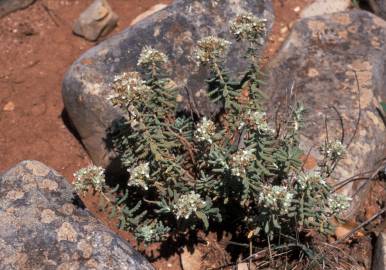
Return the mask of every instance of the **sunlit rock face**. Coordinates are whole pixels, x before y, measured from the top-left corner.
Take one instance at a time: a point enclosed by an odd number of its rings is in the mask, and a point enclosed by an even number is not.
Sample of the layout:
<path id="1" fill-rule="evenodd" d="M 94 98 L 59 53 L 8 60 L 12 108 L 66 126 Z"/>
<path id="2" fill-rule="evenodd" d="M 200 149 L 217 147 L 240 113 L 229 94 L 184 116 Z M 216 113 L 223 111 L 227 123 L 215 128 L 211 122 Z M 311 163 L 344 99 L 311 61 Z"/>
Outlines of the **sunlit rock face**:
<path id="1" fill-rule="evenodd" d="M 291 95 L 293 101 L 303 103 L 307 111 L 305 115 L 305 125 L 301 132 L 301 145 L 306 154 L 309 150 L 313 158 L 320 159 L 318 147 L 326 141 L 342 140 L 344 145 L 348 146 L 346 157 L 339 164 L 331 179 L 336 183 L 353 176 L 370 171 L 377 167 L 379 160 L 383 157 L 385 148 L 385 126 L 377 110 L 380 106 L 380 102 L 386 100 L 386 76 L 385 72 L 386 56 L 386 22 L 379 18 L 367 12 L 358 10 L 329 15 L 313 17 L 300 20 L 294 27 L 285 44 L 267 69 L 268 77 L 264 90 L 269 97 L 268 108 L 273 116 L 278 108 L 282 114 Z M 366 181 L 352 181 L 339 190 L 353 198 L 351 213 L 360 206 L 361 199 L 366 195 Z"/>

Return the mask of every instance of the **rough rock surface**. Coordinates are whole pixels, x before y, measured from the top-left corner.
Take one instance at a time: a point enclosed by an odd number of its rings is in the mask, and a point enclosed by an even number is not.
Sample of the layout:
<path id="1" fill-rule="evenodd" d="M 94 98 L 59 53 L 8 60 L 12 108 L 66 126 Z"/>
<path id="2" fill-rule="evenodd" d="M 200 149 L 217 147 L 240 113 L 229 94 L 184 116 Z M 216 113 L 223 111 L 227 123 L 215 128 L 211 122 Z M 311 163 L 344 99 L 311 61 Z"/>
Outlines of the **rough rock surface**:
<path id="1" fill-rule="evenodd" d="M 352 6 L 352 0 L 316 0 L 302 11 L 300 15 L 303 18 L 315 16 L 328 14 L 345 11 Z"/>
<path id="2" fill-rule="evenodd" d="M 228 26 L 229 20 L 238 14 L 247 11 L 251 12 L 268 20 L 268 28 L 271 28 L 273 21 L 272 5 L 270 0 L 225 0 L 221 1 L 203 0 L 175 0 L 172 5 L 150 16 L 121 33 L 90 50 L 74 63 L 66 75 L 63 85 L 63 95 L 65 107 L 94 163 L 106 167 L 110 164 L 114 154 L 106 149 L 107 130 L 115 119 L 120 118 L 120 114 L 106 99 L 111 93 L 110 85 L 115 75 L 125 71 L 131 71 L 137 69 L 138 56 L 145 45 L 149 45 L 164 52 L 169 56 L 171 76 L 183 90 L 185 85 L 193 94 L 198 93 L 205 86 L 202 79 L 207 77 L 207 70 L 203 68 L 199 69 L 191 56 L 196 42 L 201 38 L 212 34 L 231 39 Z M 227 65 L 231 71 L 239 71 L 247 63 L 237 57 L 242 45 L 236 43 L 231 46 Z M 205 114 L 210 109 L 201 106 Z"/>
<path id="3" fill-rule="evenodd" d="M 32 4 L 36 0 L 0 0 L 0 18 L 14 11 L 25 8 Z"/>
<path id="4" fill-rule="evenodd" d="M 154 269 L 149 263 L 123 240 L 101 224 L 86 210 L 81 208 L 75 201 L 72 188 L 64 178 L 38 161 L 23 161 L 0 177 L 0 269 Z"/>
<path id="5" fill-rule="evenodd" d="M 303 19 L 296 24 L 288 39 L 277 56 L 270 65 L 269 74 L 264 91 L 271 96 L 268 106 L 272 114 L 281 104 L 281 110 L 286 107 L 285 102 L 293 86 L 292 92 L 297 101 L 303 103 L 308 111 L 305 116 L 305 126 L 302 132 L 302 148 L 307 152 L 312 147 L 311 153 L 315 158 L 319 157 L 318 146 L 324 143 L 326 137 L 325 116 L 327 120 L 328 137 L 330 141 L 343 138 L 344 144 L 348 146 L 346 158 L 340 162 L 333 177 L 337 181 L 368 171 L 375 167 L 382 156 L 385 149 L 385 127 L 377 111 L 380 100 L 386 100 L 386 76 L 385 72 L 386 56 L 386 22 L 366 11 L 353 11 Z M 342 188 L 341 192 L 354 197 L 353 207 L 349 213 L 353 213 L 364 193 L 363 181 L 353 181 Z M 359 83 L 359 92 L 356 84 L 355 72 Z M 341 116 L 342 120 L 344 133 L 342 134 Z"/>
<path id="6" fill-rule="evenodd" d="M 118 16 L 113 12 L 110 6 L 106 0 L 96 0 L 83 12 L 75 23 L 73 29 L 74 33 L 87 39 L 87 40 L 94 41 L 100 37 L 106 35 L 113 30 L 116 25 L 118 20 Z"/>
<path id="7" fill-rule="evenodd" d="M 386 233 L 381 233 L 378 237 L 374 249 L 372 261 L 372 270 L 382 270 L 386 269 Z"/>

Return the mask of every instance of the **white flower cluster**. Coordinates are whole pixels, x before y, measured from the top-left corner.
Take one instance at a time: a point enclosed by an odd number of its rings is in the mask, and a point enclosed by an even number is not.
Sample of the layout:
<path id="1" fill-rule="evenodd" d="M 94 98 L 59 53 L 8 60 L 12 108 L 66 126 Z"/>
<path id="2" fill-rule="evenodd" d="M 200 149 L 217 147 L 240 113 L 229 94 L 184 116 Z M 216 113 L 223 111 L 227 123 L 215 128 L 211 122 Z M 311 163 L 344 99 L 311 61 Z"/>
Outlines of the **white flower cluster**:
<path id="1" fill-rule="evenodd" d="M 118 105 L 122 106 L 140 99 L 145 95 L 151 91 L 151 88 L 144 83 L 146 82 L 142 80 L 141 75 L 137 72 L 127 72 L 122 73 L 122 74 L 115 76 L 113 83 L 113 89 L 115 93 L 107 99 L 112 101 L 114 105 Z"/>
<path id="2" fill-rule="evenodd" d="M 230 26 L 230 30 L 237 40 L 246 40 L 255 43 L 262 44 L 264 36 L 265 36 L 267 31 L 266 28 L 266 24 L 267 20 L 259 18 L 255 16 L 251 13 L 247 13 L 237 16 L 235 19 L 231 21 Z"/>
<path id="3" fill-rule="evenodd" d="M 229 41 L 219 38 L 212 36 L 208 36 L 198 41 L 197 46 L 197 48 L 194 53 L 195 59 L 199 62 L 197 63 L 206 64 L 212 64 L 218 62 L 218 60 L 224 57 L 231 43 Z"/>
<path id="4" fill-rule="evenodd" d="M 232 155 L 230 163 L 232 175 L 240 177 L 246 174 L 246 169 L 250 164 L 252 161 L 256 159 L 256 157 L 254 154 L 254 149 L 242 149 L 238 151 L 233 155 Z"/>
<path id="5" fill-rule="evenodd" d="M 292 202 L 293 197 L 293 193 L 289 192 L 285 186 L 277 186 L 265 185 L 267 186 L 263 186 L 263 188 L 259 196 L 259 203 L 261 203 L 265 208 L 269 208 L 273 210 L 279 210 L 283 213 L 288 213 L 290 207 Z"/>
<path id="6" fill-rule="evenodd" d="M 90 185 L 92 185 L 95 190 L 99 192 L 101 192 L 105 183 L 105 179 L 104 170 L 102 167 L 99 167 L 92 165 L 85 168 L 83 168 L 78 171 L 74 174 L 75 179 L 74 184 L 75 190 L 78 192 L 82 192 L 87 191 Z"/>
<path id="7" fill-rule="evenodd" d="M 326 183 L 322 178 L 320 174 L 316 172 L 309 172 L 305 173 L 300 173 L 296 178 L 298 186 L 300 187 L 300 189 L 304 190 L 311 187 L 311 188 L 315 186 L 316 185 L 326 185 Z"/>
<path id="8" fill-rule="evenodd" d="M 331 142 L 329 142 L 321 148 L 321 153 L 327 158 L 334 161 L 340 159 L 345 155 L 346 151 L 346 149 L 342 142 L 338 140 Z"/>
<path id="9" fill-rule="evenodd" d="M 215 134 L 216 130 L 216 127 L 213 121 L 209 120 L 205 117 L 203 117 L 203 118 L 199 124 L 198 123 L 197 129 L 195 133 L 195 137 L 198 141 L 203 142 L 205 141 L 209 143 L 213 143 L 212 138 Z"/>
<path id="10" fill-rule="evenodd" d="M 160 67 L 168 62 L 168 58 L 167 55 L 149 46 L 145 46 L 142 50 L 139 57 L 137 65 L 146 68 Z"/>
<path id="11" fill-rule="evenodd" d="M 266 119 L 266 114 L 265 112 L 255 111 L 248 111 L 247 116 L 248 119 L 252 124 L 256 126 L 259 131 L 265 133 L 274 133 L 274 131 L 271 127 L 270 128 Z"/>
<path id="12" fill-rule="evenodd" d="M 348 209 L 350 206 L 351 198 L 345 195 L 341 194 L 335 194 L 337 193 L 333 194 L 328 198 L 328 204 L 329 208 L 333 214 L 340 214 L 344 211 Z"/>
<path id="13" fill-rule="evenodd" d="M 190 216 L 198 210 L 204 209 L 206 202 L 202 200 L 199 194 L 197 194 L 193 191 L 191 191 L 191 192 L 187 194 L 181 195 L 174 206 L 174 210 L 173 211 L 176 216 L 177 219 L 183 218 L 188 220 Z"/>
<path id="14" fill-rule="evenodd" d="M 145 190 L 149 190 L 146 182 L 150 179 L 150 172 L 149 163 L 145 162 L 147 163 L 142 163 L 133 168 L 128 170 L 130 174 L 129 183 L 128 181 L 128 186 L 137 186 L 141 187 Z"/>

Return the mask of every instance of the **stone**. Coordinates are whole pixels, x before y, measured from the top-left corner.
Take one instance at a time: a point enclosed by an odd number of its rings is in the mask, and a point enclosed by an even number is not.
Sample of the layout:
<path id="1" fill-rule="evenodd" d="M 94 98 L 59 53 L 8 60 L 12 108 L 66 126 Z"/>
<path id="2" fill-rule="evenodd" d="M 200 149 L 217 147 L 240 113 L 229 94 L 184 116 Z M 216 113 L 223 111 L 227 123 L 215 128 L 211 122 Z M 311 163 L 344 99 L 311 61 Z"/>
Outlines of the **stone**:
<path id="1" fill-rule="evenodd" d="M 352 5 L 352 0 L 317 0 L 308 6 L 301 12 L 300 17 L 304 18 L 309 17 L 328 14 L 340 12 L 348 10 Z"/>
<path id="2" fill-rule="evenodd" d="M 4 105 L 3 110 L 3 111 L 8 112 L 14 111 L 15 107 L 15 106 L 14 102 L 10 101 L 11 102 L 8 102 Z"/>
<path id="3" fill-rule="evenodd" d="M 161 10 L 166 8 L 169 5 L 164 4 L 160 3 L 162 4 L 157 4 L 153 6 L 149 9 L 139 15 L 131 21 L 130 26 L 131 26 L 141 21 L 147 17 Z"/>
<path id="4" fill-rule="evenodd" d="M 187 270 L 191 270 L 202 269 L 202 265 L 204 253 L 203 255 L 199 248 L 195 247 L 193 251 L 190 251 L 186 246 L 180 256 L 181 264 L 182 265 L 182 269 Z"/>
<path id="5" fill-rule="evenodd" d="M 386 237 L 386 233 L 380 233 L 377 239 L 374 249 L 372 263 L 372 270 L 382 270 L 386 269 L 386 243 L 385 239 Z"/>
<path id="6" fill-rule="evenodd" d="M 132 248 L 129 244 L 99 222 L 82 205 L 79 198 L 74 195 L 74 191 L 66 179 L 59 175 L 52 169 L 37 161 L 23 161 L 0 176 L 0 269 L 145 269 L 153 269 L 150 263 Z"/>
<path id="7" fill-rule="evenodd" d="M 184 95 L 186 89 L 194 94 L 205 88 L 204 78 L 208 77 L 207 68 L 198 68 L 191 56 L 197 41 L 209 35 L 218 35 L 224 38 L 231 39 L 228 24 L 229 20 L 240 13 L 248 11 L 267 19 L 267 28 L 271 29 L 273 22 L 273 15 L 272 4 L 270 0 L 244 0 L 224 0 L 220 1 L 204 0 L 175 0 L 173 4 L 164 9 L 159 11 L 130 27 L 121 33 L 101 43 L 84 54 L 72 65 L 65 76 L 62 92 L 65 108 L 78 132 L 82 141 L 93 161 L 97 165 L 110 168 L 115 166 L 113 162 L 115 155 L 108 147 L 108 131 L 114 120 L 121 118 L 122 114 L 112 106 L 107 97 L 112 94 L 111 83 L 115 75 L 125 72 L 136 70 L 138 57 L 143 47 L 149 45 L 167 54 L 171 63 L 169 69 L 172 78 L 178 85 Z M 247 62 L 237 56 L 243 45 L 235 42 L 231 47 L 226 65 L 234 73 L 245 69 Z M 209 114 L 211 109 L 203 102 L 197 101 L 203 113 Z"/>
<path id="8" fill-rule="evenodd" d="M 331 178 L 334 183 L 371 170 L 378 166 L 378 162 L 383 156 L 385 148 L 385 126 L 377 111 L 382 100 L 386 100 L 386 22 L 370 13 L 358 9 L 353 11 L 301 19 L 295 26 L 280 51 L 267 68 L 268 75 L 263 90 L 268 96 L 267 108 L 273 118 L 278 107 L 280 113 L 285 113 L 285 105 L 290 93 L 297 102 L 303 103 L 307 111 L 305 115 L 305 125 L 301 132 L 301 147 L 307 153 L 311 148 L 311 156 L 320 159 L 318 147 L 326 141 L 325 117 L 327 121 L 328 137 L 330 141 L 343 139 L 344 146 L 349 144 L 345 159 L 341 160 Z M 366 181 L 352 181 L 338 191 L 353 198 L 352 206 L 346 216 L 353 214 L 366 194 Z M 359 86 L 358 91 L 355 74 L 357 75 Z"/>
<path id="9" fill-rule="evenodd" d="M 73 32 L 78 35 L 81 36 L 90 41 L 94 41 L 101 37 L 106 35 L 112 31 L 116 25 L 118 20 L 118 16 L 114 13 L 107 1 L 108 0 L 94 0 L 94 2 L 83 12 L 75 23 L 73 28 Z"/>
<path id="10" fill-rule="evenodd" d="M 30 5 L 36 1 L 34 0 L 0 0 L 0 18 L 12 12 L 22 9 L 26 8 Z"/>

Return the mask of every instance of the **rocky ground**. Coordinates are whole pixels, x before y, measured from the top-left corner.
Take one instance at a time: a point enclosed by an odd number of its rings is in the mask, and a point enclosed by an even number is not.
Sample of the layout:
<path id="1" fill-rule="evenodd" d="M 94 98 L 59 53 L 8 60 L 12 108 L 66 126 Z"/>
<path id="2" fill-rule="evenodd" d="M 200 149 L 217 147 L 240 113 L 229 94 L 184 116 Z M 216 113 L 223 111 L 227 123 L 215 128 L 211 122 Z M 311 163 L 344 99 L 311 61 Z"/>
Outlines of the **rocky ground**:
<path id="1" fill-rule="evenodd" d="M 363 11 L 351 11 L 342 15 L 329 15 L 316 19 L 303 19 L 300 23 L 294 24 L 299 18 L 331 12 L 350 10 L 350 1 L 339 1 L 322 9 L 320 0 L 273 0 L 275 18 L 272 22 L 272 31 L 266 42 L 266 49 L 262 56 L 262 64 L 272 72 L 266 92 L 271 93 L 276 89 L 290 87 L 293 80 L 302 89 L 298 95 L 315 109 L 310 119 L 312 124 L 304 134 L 305 145 L 309 147 L 317 140 L 325 138 L 319 117 L 322 113 L 331 114 L 331 126 L 335 135 L 340 136 L 341 125 L 339 117 L 345 120 L 345 141 L 353 144 L 350 154 L 354 157 L 340 169 L 340 177 L 370 169 L 384 154 L 384 126 L 381 119 L 376 116 L 380 101 L 385 100 L 384 77 L 384 35 L 386 31 L 386 22 Z M 158 4 L 170 4 L 170 0 L 135 0 L 131 1 L 109 0 L 111 7 L 120 19 L 115 29 L 115 16 L 109 17 L 107 24 L 114 31 L 92 43 L 72 33 L 74 22 L 92 1 L 75 1 L 37 0 L 25 9 L 17 11 L 0 18 L 0 107 L 0 173 L 23 160 L 38 160 L 59 172 L 71 182 L 75 171 L 91 162 L 79 139 L 83 140 L 94 161 L 102 162 L 103 151 L 92 149 L 100 146 L 83 131 L 89 127 L 81 121 L 75 122 L 76 128 L 71 124 L 68 113 L 64 110 L 61 91 L 63 78 L 70 65 L 85 51 L 128 27 L 137 17 Z M 222 251 L 226 243 L 217 242 L 214 235 L 208 235 L 208 246 L 200 245 L 192 255 L 186 248 L 181 256 L 170 253 L 171 249 L 165 249 L 161 254 L 157 251 L 158 245 L 137 247 L 146 254 L 157 269 L 199 269 L 202 256 L 208 258 L 204 267 L 211 267 L 225 264 L 229 258 Z M 23 163 L 7 174 L 0 191 L 8 200 L 0 202 L 0 207 L 6 209 L 4 219 L 11 225 L 10 216 L 21 216 L 30 210 L 14 209 L 30 198 L 31 189 L 23 190 L 23 182 L 16 174 L 24 173 L 29 184 L 36 182 L 39 188 L 39 181 L 47 178 L 57 182 L 56 173 L 38 163 Z M 373 244 L 377 234 L 383 231 L 386 223 L 378 218 L 366 231 L 358 230 L 353 239 L 341 246 L 342 250 L 356 258 L 360 269 L 370 269 Z M 384 205 L 384 184 L 379 179 L 356 204 L 360 206 L 359 214 L 354 215 L 347 224 L 339 227 L 336 237 L 341 238 L 359 224 L 372 218 Z M 59 217 L 69 225 L 66 231 L 88 239 L 85 245 L 79 245 L 82 241 L 78 239 L 71 242 L 78 242 L 78 253 L 69 253 L 55 263 L 64 265 L 69 258 L 79 258 L 101 260 L 95 252 L 85 256 L 82 247 L 97 244 L 96 236 L 87 238 L 87 231 L 78 224 L 81 219 L 74 219 L 64 216 Z M 115 223 L 97 210 L 97 199 L 89 195 L 84 202 L 96 216 L 121 236 L 135 245 L 130 235 L 115 228 Z M 42 216 L 52 230 L 61 232 L 60 224 L 54 222 L 56 215 L 62 215 L 59 207 L 40 204 L 39 209 L 54 215 Z M 92 41 L 97 38 L 86 29 L 77 26 L 75 31 Z M 356 183 L 347 186 L 348 194 L 363 192 L 362 186 Z M 64 246 L 58 238 L 57 252 L 73 249 L 72 245 Z M 10 192 L 9 182 L 18 181 L 19 192 Z M 0 242 L 0 250 L 16 248 L 10 242 Z M 28 255 L 17 253 L 19 257 L 12 258 L 28 262 Z M 330 102 L 336 105 L 325 113 L 323 105 Z M 284 98 L 279 94 L 274 96 L 273 107 Z M 95 64 L 87 58 L 80 62 L 86 66 Z M 48 198 L 64 205 L 66 199 Z M 331 89 L 341 89 L 332 99 Z M 8 239 L 13 235 L 2 235 L 0 229 L 0 238 Z M 2 8 L 6 0 L 0 0 L 0 17 Z M 356 75 L 362 92 L 358 93 Z M 104 27 L 97 34 L 109 32 Z M 362 120 L 357 124 L 358 111 Z M 108 230 L 97 225 L 99 231 Z M 313 8 L 304 11 L 313 2 Z M 359 137 L 350 137 L 358 131 Z M 378 8 L 382 8 L 383 2 L 379 1 Z M 38 220 L 32 220 L 31 224 L 38 224 Z M 86 109 L 79 117 L 88 114 Z M 24 234 L 17 240 L 22 243 Z M 35 172 L 39 178 L 32 179 Z M 36 201 L 48 199 L 38 197 Z M 38 232 L 46 228 L 39 227 Z M 47 248 L 42 242 L 42 248 Z"/>

